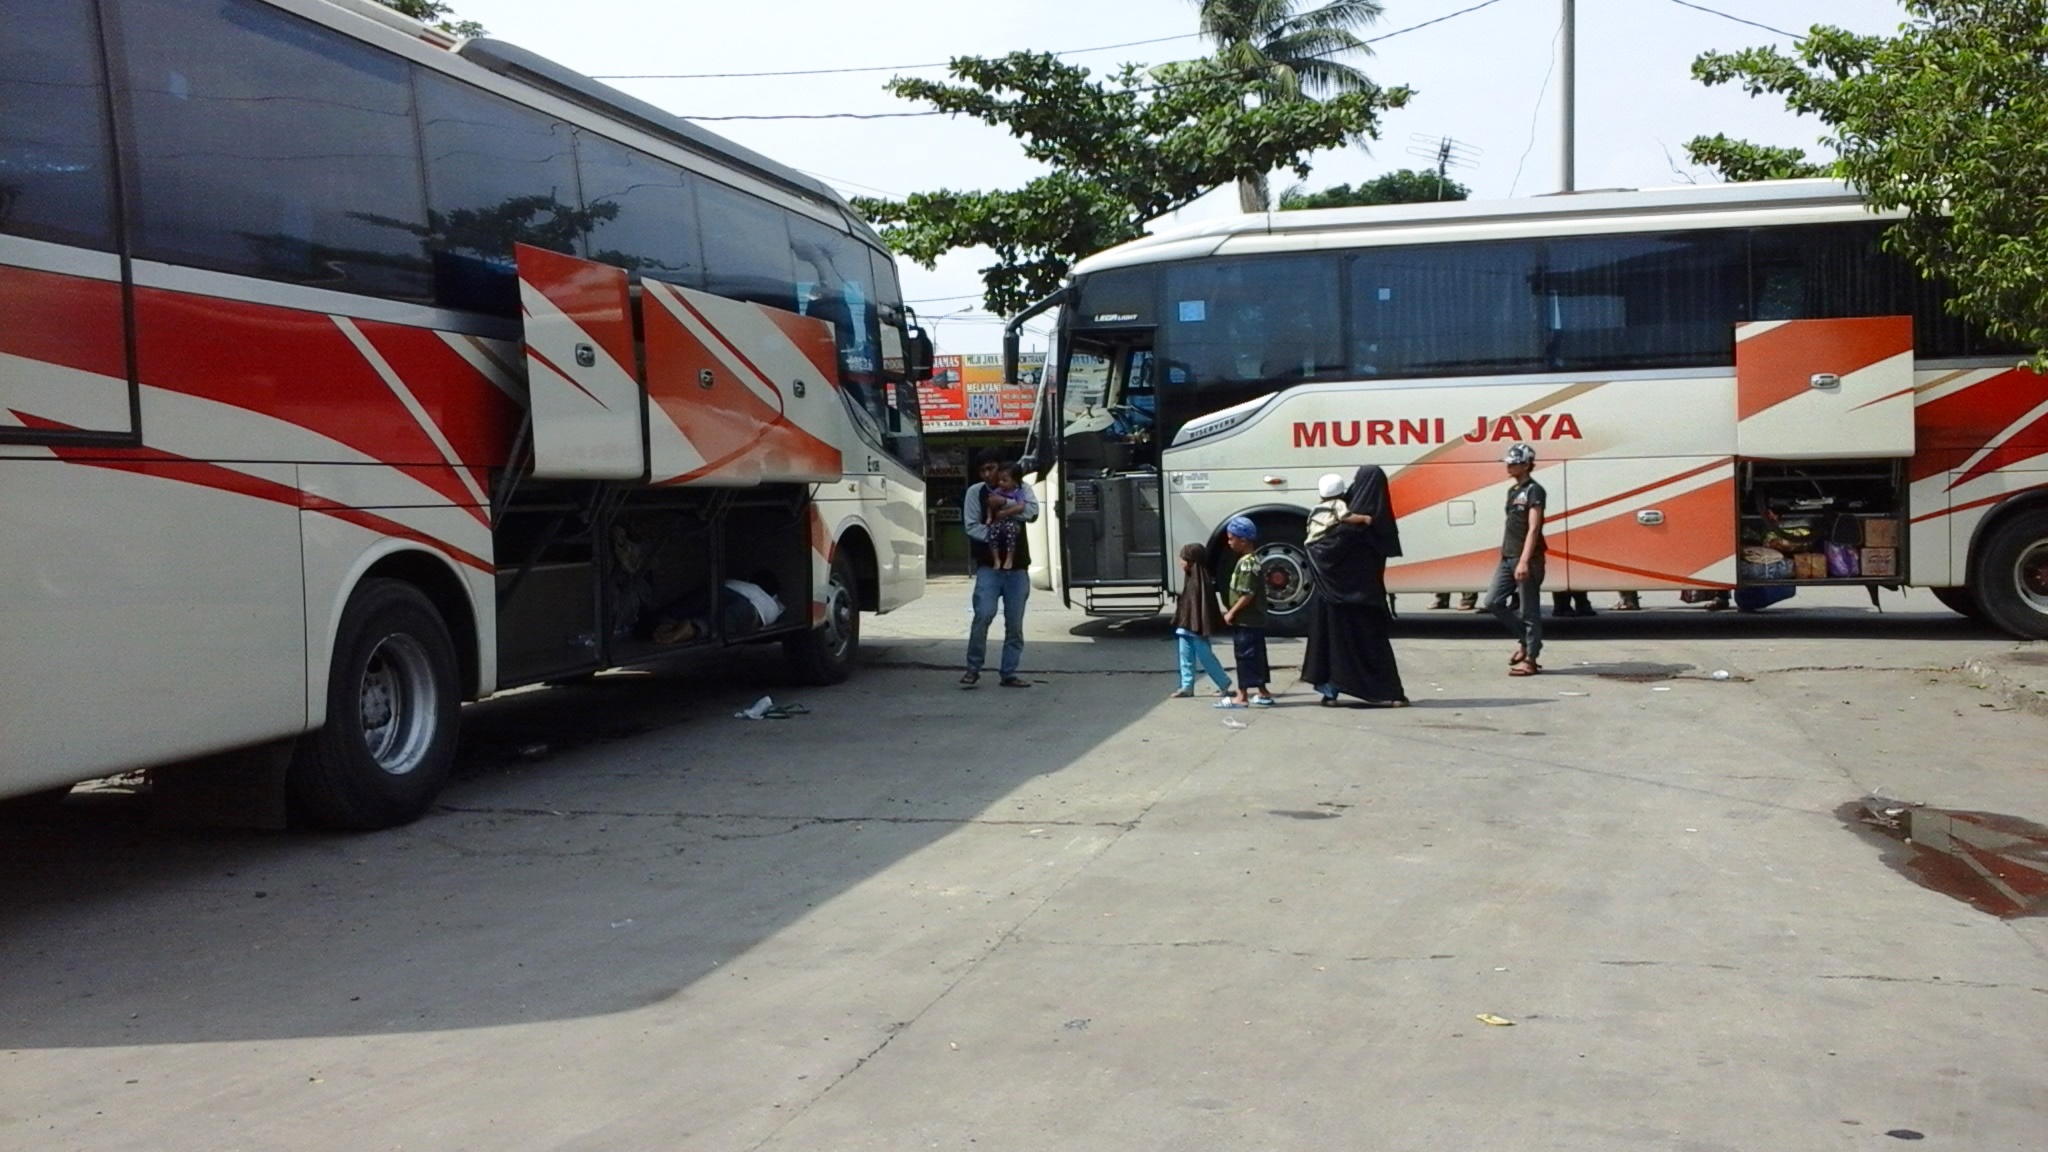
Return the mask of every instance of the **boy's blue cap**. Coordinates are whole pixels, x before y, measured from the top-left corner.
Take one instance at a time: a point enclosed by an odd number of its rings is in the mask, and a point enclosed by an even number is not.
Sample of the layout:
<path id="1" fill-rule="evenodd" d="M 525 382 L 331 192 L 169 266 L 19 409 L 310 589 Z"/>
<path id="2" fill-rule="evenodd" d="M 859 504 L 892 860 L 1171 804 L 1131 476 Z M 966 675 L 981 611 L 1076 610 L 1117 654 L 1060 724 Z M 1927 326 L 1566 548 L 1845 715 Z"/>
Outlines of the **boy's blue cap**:
<path id="1" fill-rule="evenodd" d="M 1228 535 L 1249 541 L 1255 541 L 1259 538 L 1256 524 L 1249 517 L 1235 516 L 1226 521 L 1225 531 Z"/>

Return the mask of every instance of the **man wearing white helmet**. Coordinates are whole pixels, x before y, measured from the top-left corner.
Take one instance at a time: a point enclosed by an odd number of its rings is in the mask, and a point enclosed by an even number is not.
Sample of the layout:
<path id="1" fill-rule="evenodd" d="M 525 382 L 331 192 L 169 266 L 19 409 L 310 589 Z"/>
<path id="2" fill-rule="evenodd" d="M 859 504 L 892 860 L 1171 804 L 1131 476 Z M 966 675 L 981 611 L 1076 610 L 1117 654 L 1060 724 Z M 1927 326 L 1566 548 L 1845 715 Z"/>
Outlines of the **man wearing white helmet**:
<path id="1" fill-rule="evenodd" d="M 1511 659 L 1510 676 L 1531 676 L 1542 670 L 1538 660 L 1542 646 L 1541 587 L 1544 571 L 1545 544 L 1543 530 L 1547 492 L 1531 477 L 1537 454 L 1527 443 L 1515 443 L 1502 458 L 1512 482 L 1506 498 L 1502 556 L 1488 593 L 1488 608 L 1520 642 Z"/>

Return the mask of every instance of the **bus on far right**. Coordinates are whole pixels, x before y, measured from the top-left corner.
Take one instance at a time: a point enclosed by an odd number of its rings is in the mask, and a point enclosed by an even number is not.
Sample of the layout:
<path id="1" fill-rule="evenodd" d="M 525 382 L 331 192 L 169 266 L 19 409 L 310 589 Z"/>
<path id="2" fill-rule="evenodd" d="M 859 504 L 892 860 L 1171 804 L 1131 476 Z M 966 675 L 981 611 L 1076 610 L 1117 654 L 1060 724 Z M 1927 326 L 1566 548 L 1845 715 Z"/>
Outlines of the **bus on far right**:
<path id="1" fill-rule="evenodd" d="M 2025 366 L 2030 351 L 1989 339 L 1945 310 L 1950 293 L 1883 249 L 1882 233 L 1898 217 L 1872 211 L 1841 182 L 1806 180 L 1247 215 L 1163 231 L 1082 260 L 1067 285 L 1011 322 L 1056 311 L 1056 343 L 1042 381 L 1030 454 L 1053 500 L 1032 547 L 1037 582 L 1098 615 L 1155 612 L 1179 582 L 1173 558 L 1188 541 L 1217 547 L 1231 516 L 1255 521 L 1276 630 L 1299 629 L 1317 589 L 1301 542 L 1318 475 L 1373 463 L 1388 471 L 1405 554 L 1389 562 L 1387 584 L 1396 594 L 1483 590 L 1499 558 L 1503 450 L 1529 442 L 1550 501 L 1548 589 L 1723 591 L 1750 586 L 1925 586 L 1947 606 L 2021 637 L 2048 638 L 2048 382 Z"/>

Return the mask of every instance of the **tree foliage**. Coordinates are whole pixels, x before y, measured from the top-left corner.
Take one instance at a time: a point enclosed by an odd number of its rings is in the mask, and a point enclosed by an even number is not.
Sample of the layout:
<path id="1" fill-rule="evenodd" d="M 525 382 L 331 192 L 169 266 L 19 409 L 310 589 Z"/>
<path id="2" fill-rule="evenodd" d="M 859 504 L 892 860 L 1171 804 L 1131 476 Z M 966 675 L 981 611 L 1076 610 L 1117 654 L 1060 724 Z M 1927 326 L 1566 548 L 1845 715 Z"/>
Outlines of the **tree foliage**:
<path id="1" fill-rule="evenodd" d="M 1769 47 L 1703 55 L 1694 62 L 1694 75 L 1706 84 L 1738 83 L 1751 94 L 1780 96 L 1793 111 L 1814 116 L 1831 131 L 1823 141 L 1838 157 L 1828 170 L 1852 183 L 1877 209 L 1905 209 L 1909 218 L 1887 232 L 1887 244 L 1926 273 L 1948 280 L 1957 291 L 1951 307 L 1997 334 L 2048 350 L 2048 154 L 2048 0 L 1903 0 L 1910 18 L 1895 37 L 1857 35 L 1833 27 L 1816 27 L 1791 55 Z M 1730 140 L 1718 155 L 1766 164 L 1736 171 L 1766 171 L 1791 158 Z M 1708 140 L 1687 146 L 1698 157 L 1716 155 Z"/>
<path id="2" fill-rule="evenodd" d="M 1261 102 L 1297 101 L 1325 95 L 1369 90 L 1373 84 L 1364 72 L 1338 58 L 1349 53 L 1370 54 L 1370 48 L 1351 30 L 1374 23 L 1383 12 L 1377 0 L 1331 0 L 1319 7 L 1297 11 L 1298 0 L 1197 0 L 1200 32 L 1216 45 L 1215 62 L 1259 82 L 1254 98 Z M 1241 210 L 1249 212 L 1266 211 L 1271 203 L 1266 172 L 1238 179 Z"/>
<path id="3" fill-rule="evenodd" d="M 1100 79 L 1049 54 L 1015 53 L 997 59 L 958 57 L 949 66 L 957 83 L 899 77 L 887 86 L 898 95 L 1008 130 L 1047 172 L 1014 191 L 922 192 L 899 201 L 858 198 L 855 207 L 880 226 L 893 249 L 928 268 L 948 250 L 980 246 L 994 250 L 998 261 L 982 270 L 986 308 L 1005 315 L 1055 290 L 1080 257 L 1140 236 L 1147 223 L 1241 177 L 1287 167 L 1305 178 L 1310 154 L 1377 133 L 1380 113 L 1407 102 L 1409 90 L 1369 88 L 1321 100 L 1244 104 L 1261 82 L 1209 60 L 1163 66 L 1147 73 L 1129 64 Z"/>
<path id="4" fill-rule="evenodd" d="M 1732 182 L 1832 176 L 1839 175 L 1836 164 L 1813 162 L 1800 148 L 1768 146 L 1717 134 L 1696 137 L 1685 143 L 1684 149 L 1692 163 L 1713 169 L 1722 179 Z"/>
<path id="5" fill-rule="evenodd" d="M 439 0 L 378 0 L 382 4 L 410 17 L 455 36 L 466 38 L 482 36 L 487 30 L 477 21 L 457 18 L 452 5 Z"/>
<path id="6" fill-rule="evenodd" d="M 1436 171 L 1403 169 L 1387 173 L 1354 187 L 1348 184 L 1340 184 L 1312 194 L 1300 186 L 1286 190 L 1280 197 L 1280 210 L 1294 210 L 1462 200 L 1469 198 L 1470 189 L 1457 181 L 1439 175 Z"/>

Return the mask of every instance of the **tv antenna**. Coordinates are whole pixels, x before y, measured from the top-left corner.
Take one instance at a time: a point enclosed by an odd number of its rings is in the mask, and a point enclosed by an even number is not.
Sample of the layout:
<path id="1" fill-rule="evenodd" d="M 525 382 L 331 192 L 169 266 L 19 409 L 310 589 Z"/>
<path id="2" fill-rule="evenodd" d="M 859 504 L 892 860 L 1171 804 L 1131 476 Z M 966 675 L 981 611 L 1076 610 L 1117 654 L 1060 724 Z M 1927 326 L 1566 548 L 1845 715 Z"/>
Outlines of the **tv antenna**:
<path id="1" fill-rule="evenodd" d="M 1472 169 L 1478 166 L 1484 149 L 1445 136 L 1439 137 L 1421 133 L 1411 134 L 1411 143 L 1405 150 L 1408 154 L 1430 161 L 1439 179 L 1439 200 L 1450 168 Z"/>

